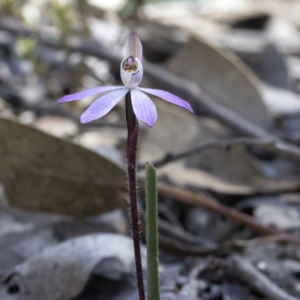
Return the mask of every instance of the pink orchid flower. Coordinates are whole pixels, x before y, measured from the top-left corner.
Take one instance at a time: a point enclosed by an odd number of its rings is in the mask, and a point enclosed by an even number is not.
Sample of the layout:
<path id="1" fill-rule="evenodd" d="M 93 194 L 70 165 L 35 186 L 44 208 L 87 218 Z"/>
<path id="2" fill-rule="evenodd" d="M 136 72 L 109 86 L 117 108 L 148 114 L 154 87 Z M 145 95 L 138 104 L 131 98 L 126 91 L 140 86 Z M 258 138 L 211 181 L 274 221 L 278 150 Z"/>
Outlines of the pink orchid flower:
<path id="1" fill-rule="evenodd" d="M 143 77 L 142 52 L 142 45 L 136 33 L 131 33 L 126 42 L 126 57 L 122 60 L 120 68 L 121 76 L 124 86 L 102 86 L 86 90 L 73 94 L 65 96 L 58 100 L 55 104 L 77 100 L 98 94 L 104 94 L 93 102 L 82 115 L 80 119 L 81 123 L 86 123 L 105 116 L 129 91 L 131 94 L 132 104 L 134 113 L 139 120 L 151 127 L 155 124 L 157 117 L 157 112 L 154 104 L 147 94 L 151 94 L 164 100 L 193 112 L 193 110 L 188 102 L 166 91 L 162 90 L 138 87 Z"/>

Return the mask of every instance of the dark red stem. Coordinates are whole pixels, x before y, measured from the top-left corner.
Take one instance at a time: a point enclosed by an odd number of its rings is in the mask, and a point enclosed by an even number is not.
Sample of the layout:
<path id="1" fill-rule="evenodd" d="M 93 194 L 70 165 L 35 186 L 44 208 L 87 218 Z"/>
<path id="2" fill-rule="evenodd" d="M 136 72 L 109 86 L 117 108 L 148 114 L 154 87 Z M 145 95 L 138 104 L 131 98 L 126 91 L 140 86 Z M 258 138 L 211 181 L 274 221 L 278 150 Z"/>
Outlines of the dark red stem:
<path id="1" fill-rule="evenodd" d="M 138 132 L 139 130 L 138 121 L 133 111 L 131 100 L 131 95 L 129 91 L 126 95 L 125 103 L 126 109 L 126 118 L 128 131 L 127 142 L 127 165 L 128 171 L 127 175 L 128 179 L 128 183 L 130 202 L 130 211 L 132 232 L 133 238 L 135 258 L 137 283 L 139 295 L 139 300 L 145 300 L 142 264 L 141 258 L 140 243 L 139 219 L 138 214 L 139 213 L 138 206 L 137 184 L 136 179 L 137 163 L 136 165 L 137 155 Z"/>

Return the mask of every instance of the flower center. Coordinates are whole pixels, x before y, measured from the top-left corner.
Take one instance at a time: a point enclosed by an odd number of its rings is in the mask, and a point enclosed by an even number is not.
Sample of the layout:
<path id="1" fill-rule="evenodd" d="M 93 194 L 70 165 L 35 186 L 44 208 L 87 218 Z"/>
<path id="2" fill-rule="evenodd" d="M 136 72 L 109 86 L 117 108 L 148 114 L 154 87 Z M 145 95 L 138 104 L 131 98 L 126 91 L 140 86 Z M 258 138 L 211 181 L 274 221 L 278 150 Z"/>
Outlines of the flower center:
<path id="1" fill-rule="evenodd" d="M 124 60 L 122 68 L 127 72 L 129 72 L 133 73 L 137 71 L 138 67 L 138 63 L 133 56 L 129 56 L 126 60 Z"/>
<path id="2" fill-rule="evenodd" d="M 129 88 L 136 88 L 142 80 L 143 76 L 143 68 L 142 64 L 139 59 L 139 58 L 133 56 L 129 56 L 129 57 L 123 59 L 120 65 L 120 72 L 121 78 L 125 86 Z"/>

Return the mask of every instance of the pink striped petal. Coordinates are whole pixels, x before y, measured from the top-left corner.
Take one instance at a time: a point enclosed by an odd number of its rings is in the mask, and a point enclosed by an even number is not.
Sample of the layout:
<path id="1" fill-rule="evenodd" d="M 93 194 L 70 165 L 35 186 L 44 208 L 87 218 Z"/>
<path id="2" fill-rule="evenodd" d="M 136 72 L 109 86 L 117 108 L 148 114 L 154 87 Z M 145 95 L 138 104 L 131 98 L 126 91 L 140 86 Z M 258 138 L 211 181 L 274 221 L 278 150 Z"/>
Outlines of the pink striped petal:
<path id="1" fill-rule="evenodd" d="M 113 91 L 99 98 L 92 103 L 89 107 L 82 115 L 80 119 L 81 123 L 86 123 L 94 120 L 100 118 L 108 113 L 125 95 L 129 90 L 128 88 L 124 87 L 123 88 Z"/>
<path id="2" fill-rule="evenodd" d="M 98 94 L 108 92 L 113 90 L 117 90 L 121 88 L 123 88 L 123 86 L 101 86 L 99 87 L 98 87 L 86 90 L 76 93 L 68 95 L 65 96 L 56 101 L 55 105 L 65 102 L 66 102 L 83 99 L 84 98 Z"/>
<path id="3" fill-rule="evenodd" d="M 140 61 L 142 61 L 142 45 L 136 33 L 134 32 L 132 32 L 127 39 L 126 44 L 126 58 L 130 56 L 136 57 L 139 58 Z"/>
<path id="4" fill-rule="evenodd" d="M 166 91 L 156 89 L 142 88 L 139 87 L 138 89 L 163 99 L 164 100 L 171 103 L 184 108 L 188 110 L 193 113 L 195 112 L 193 110 L 189 103 L 182 99 Z"/>
<path id="5" fill-rule="evenodd" d="M 145 123 L 150 127 L 151 127 L 155 124 L 157 117 L 157 113 L 156 108 L 154 104 L 150 98 L 144 93 L 143 92 L 138 90 L 139 89 L 132 89 L 131 92 L 131 96 L 133 109 L 135 114 L 138 119 Z"/>

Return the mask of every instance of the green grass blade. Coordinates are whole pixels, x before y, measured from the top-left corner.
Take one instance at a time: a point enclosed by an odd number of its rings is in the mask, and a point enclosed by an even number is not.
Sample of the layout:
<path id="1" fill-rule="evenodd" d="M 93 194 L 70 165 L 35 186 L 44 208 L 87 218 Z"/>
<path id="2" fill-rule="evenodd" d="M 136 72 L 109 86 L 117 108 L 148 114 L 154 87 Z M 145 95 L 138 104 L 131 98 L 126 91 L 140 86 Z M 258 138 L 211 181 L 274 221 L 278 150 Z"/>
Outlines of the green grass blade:
<path id="1" fill-rule="evenodd" d="M 146 226 L 147 232 L 146 236 L 147 246 L 147 298 L 149 300 L 160 300 L 159 277 L 158 247 L 158 216 L 157 203 L 156 170 L 151 164 L 147 163 L 146 166 Z"/>

